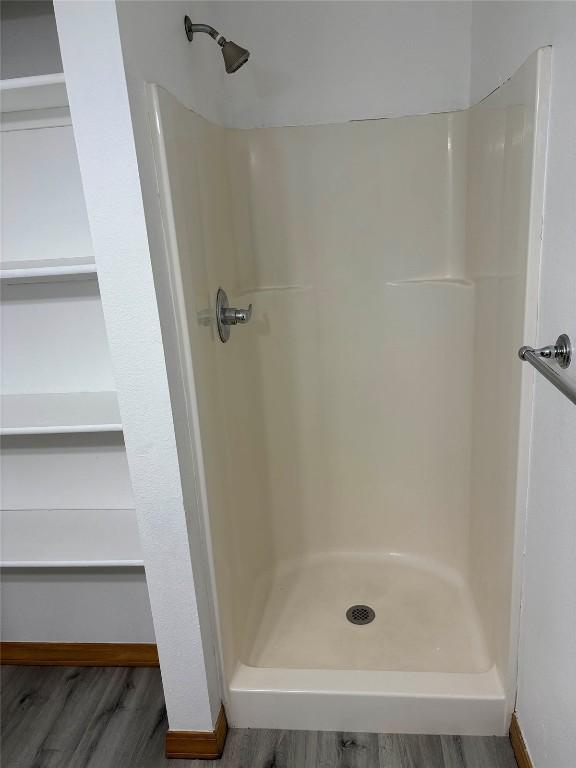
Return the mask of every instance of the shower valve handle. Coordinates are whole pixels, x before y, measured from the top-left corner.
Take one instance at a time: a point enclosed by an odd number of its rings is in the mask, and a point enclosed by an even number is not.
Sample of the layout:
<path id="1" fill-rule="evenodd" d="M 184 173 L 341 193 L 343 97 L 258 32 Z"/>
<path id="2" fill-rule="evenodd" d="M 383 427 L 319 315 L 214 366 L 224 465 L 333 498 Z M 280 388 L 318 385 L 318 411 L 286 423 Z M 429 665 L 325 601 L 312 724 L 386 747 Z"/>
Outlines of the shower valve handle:
<path id="1" fill-rule="evenodd" d="M 230 335 L 230 326 L 248 323 L 252 315 L 252 303 L 245 309 L 230 307 L 228 301 L 228 297 L 223 289 L 219 288 L 217 293 L 216 304 L 216 319 L 219 337 L 222 342 L 228 342 Z"/>
<path id="2" fill-rule="evenodd" d="M 241 309 L 228 307 L 222 308 L 220 316 L 221 320 L 220 320 L 223 325 L 229 325 L 244 324 L 250 321 L 252 313 L 252 304 L 250 304 L 247 309 Z"/>

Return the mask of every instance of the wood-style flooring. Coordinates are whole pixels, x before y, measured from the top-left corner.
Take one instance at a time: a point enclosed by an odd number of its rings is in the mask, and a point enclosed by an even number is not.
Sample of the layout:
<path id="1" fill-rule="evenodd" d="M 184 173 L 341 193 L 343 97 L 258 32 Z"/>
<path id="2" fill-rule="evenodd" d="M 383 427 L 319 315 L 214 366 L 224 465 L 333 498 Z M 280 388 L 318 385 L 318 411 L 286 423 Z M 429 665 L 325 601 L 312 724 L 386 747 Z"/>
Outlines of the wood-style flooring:
<path id="1" fill-rule="evenodd" d="M 110 668 L 16 667 L 1 668 L 1 768 L 208 768 L 211 764 L 224 768 L 517 768 L 508 739 L 491 737 L 420 736 L 256 730 L 230 730 L 222 761 L 166 760 L 163 753 L 167 723 L 159 670 L 142 668 Z"/>

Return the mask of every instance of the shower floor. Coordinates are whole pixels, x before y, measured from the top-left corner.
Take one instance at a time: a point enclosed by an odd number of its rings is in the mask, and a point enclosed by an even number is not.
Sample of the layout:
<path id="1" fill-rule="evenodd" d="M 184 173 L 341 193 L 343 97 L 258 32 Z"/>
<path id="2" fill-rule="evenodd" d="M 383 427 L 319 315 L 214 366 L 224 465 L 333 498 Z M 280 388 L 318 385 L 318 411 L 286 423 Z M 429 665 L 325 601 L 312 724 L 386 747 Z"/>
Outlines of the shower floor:
<path id="1" fill-rule="evenodd" d="M 492 666 L 486 650 L 482 631 L 469 590 L 457 573 L 405 556 L 377 556 L 325 555 L 282 566 L 274 577 L 247 659 L 248 665 L 255 667 L 311 669 L 340 669 L 476 673 L 488 670 Z M 346 609 L 355 604 L 366 604 L 376 612 L 374 622 L 364 625 L 354 625 L 346 619 Z"/>

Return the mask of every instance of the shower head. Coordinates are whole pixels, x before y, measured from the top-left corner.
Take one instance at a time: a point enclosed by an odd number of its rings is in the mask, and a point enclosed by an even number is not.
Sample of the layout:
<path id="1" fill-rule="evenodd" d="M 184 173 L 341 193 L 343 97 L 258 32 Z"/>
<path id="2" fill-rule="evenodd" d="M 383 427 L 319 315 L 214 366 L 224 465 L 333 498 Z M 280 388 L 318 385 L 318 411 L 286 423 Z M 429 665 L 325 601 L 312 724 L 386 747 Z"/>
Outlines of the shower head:
<path id="1" fill-rule="evenodd" d="M 186 15 L 184 21 L 187 40 L 192 41 L 195 32 L 201 32 L 210 35 L 218 44 L 222 50 L 226 72 L 231 73 L 235 72 L 244 64 L 248 61 L 250 54 L 248 50 L 238 45 L 232 41 L 227 40 L 215 29 L 209 25 L 201 24 L 192 24 L 190 18 Z"/>
<path id="2" fill-rule="evenodd" d="M 238 45 L 232 41 L 226 41 L 222 44 L 221 44 L 225 67 L 227 73 L 232 73 L 236 71 L 244 64 L 248 61 L 250 54 L 248 50 Z"/>

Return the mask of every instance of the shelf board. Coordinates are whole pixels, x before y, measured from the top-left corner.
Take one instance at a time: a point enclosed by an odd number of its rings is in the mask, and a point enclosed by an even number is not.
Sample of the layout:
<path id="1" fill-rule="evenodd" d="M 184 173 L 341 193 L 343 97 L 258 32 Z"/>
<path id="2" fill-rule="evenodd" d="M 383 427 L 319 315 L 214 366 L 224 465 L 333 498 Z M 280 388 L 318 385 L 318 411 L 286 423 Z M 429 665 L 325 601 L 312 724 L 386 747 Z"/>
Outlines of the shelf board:
<path id="1" fill-rule="evenodd" d="M 15 569 L 32 568 L 52 568 L 56 569 L 75 568 L 139 568 L 144 566 L 144 562 L 142 559 L 136 560 L 96 560 L 67 560 L 63 561 L 55 560 L 0 560 L 0 568 L 11 568 Z"/>
<path id="2" fill-rule="evenodd" d="M 116 393 L 112 392 L 73 392 L 69 393 L 14 394 L 3 395 L 1 399 L 1 412 L 0 435 L 35 435 L 103 432 L 115 432 L 122 431 Z"/>
<path id="3" fill-rule="evenodd" d="M 22 510 L 1 510 L 2 534 L 0 568 L 56 568 L 141 567 L 143 562 L 135 512 L 133 509 L 81 510 Z"/>
<path id="4" fill-rule="evenodd" d="M 68 106 L 68 101 L 64 73 L 52 74 L 0 80 L 0 106 L 2 113 L 19 112 L 42 109 L 54 109 Z"/>
<path id="5" fill-rule="evenodd" d="M 0 264 L 0 280 L 7 283 L 66 281 L 80 279 L 94 279 L 97 275 L 96 266 L 94 262 L 84 258 L 76 259 L 55 259 L 16 261 L 7 261 Z"/>

